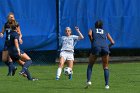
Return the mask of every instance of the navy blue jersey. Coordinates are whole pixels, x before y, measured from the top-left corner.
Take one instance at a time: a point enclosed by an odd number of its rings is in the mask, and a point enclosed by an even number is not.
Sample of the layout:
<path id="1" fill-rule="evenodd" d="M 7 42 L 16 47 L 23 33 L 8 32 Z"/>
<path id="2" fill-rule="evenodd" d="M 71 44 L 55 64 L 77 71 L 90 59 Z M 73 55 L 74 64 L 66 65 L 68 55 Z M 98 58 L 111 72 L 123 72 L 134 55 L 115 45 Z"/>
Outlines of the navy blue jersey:
<path id="1" fill-rule="evenodd" d="M 92 35 L 93 39 L 92 43 L 92 47 L 108 47 L 107 40 L 107 34 L 108 34 L 105 30 L 101 29 L 94 29 L 96 30 L 92 30 Z"/>
<path id="2" fill-rule="evenodd" d="M 15 31 L 11 31 L 9 34 L 9 39 L 8 37 L 7 43 L 8 51 L 9 55 L 13 61 L 16 61 L 20 59 L 20 54 L 19 56 L 18 51 L 15 45 L 15 39 L 17 39 L 18 41 L 19 37 L 19 36 L 17 32 Z M 22 54 L 25 52 L 21 51 L 21 55 Z"/>
<path id="3" fill-rule="evenodd" d="M 6 22 L 4 26 L 4 29 L 6 33 L 6 38 L 3 50 L 6 51 L 8 47 L 7 44 L 8 46 L 8 41 L 10 38 L 10 32 L 14 30 L 16 30 L 16 29 L 19 25 L 16 21 L 15 25 L 12 25 L 8 22 Z"/>
<path id="4" fill-rule="evenodd" d="M 6 33 L 6 40 L 7 40 L 11 37 L 9 35 L 12 30 L 16 30 L 16 29 L 19 25 L 17 22 L 16 25 L 10 25 L 7 21 L 4 26 L 4 29 Z"/>
<path id="5" fill-rule="evenodd" d="M 17 32 L 15 31 L 11 31 L 9 34 L 9 36 L 7 42 L 7 47 L 10 48 L 14 48 L 15 47 L 15 43 L 14 40 L 17 39 L 18 41 L 19 37 L 19 36 Z"/>

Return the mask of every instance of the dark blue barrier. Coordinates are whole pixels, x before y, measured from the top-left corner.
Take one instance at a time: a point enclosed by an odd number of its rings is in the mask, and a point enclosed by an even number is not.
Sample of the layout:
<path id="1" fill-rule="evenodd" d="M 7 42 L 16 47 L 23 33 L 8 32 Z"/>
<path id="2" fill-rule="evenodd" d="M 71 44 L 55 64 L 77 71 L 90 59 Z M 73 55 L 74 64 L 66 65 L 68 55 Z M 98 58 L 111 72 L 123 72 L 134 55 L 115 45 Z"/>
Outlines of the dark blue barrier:
<path id="1" fill-rule="evenodd" d="M 88 31 L 89 29 L 94 27 L 94 25 L 95 21 L 99 19 L 103 20 L 104 24 L 104 28 L 109 32 L 114 39 L 116 43 L 114 47 L 112 48 L 140 48 L 140 44 L 139 40 L 140 30 L 139 23 L 140 25 L 140 10 L 139 6 L 140 4 L 140 0 L 0 0 L 0 30 L 6 21 L 6 16 L 7 16 L 9 12 L 14 12 L 15 16 L 21 27 L 21 30 L 23 34 L 23 38 L 24 42 L 21 46 L 22 49 L 33 50 L 56 50 L 57 48 L 57 34 L 64 35 L 64 30 L 66 26 L 70 26 L 73 30 L 73 34 L 77 34 L 74 28 L 74 26 L 79 26 L 79 27 L 85 38 L 77 43 L 76 48 L 77 49 L 86 49 L 90 48 L 90 43 L 88 37 Z M 0 39 L 0 50 L 2 50 L 4 39 Z"/>
<path id="2" fill-rule="evenodd" d="M 139 9 L 140 0 L 60 0 L 60 33 L 63 34 L 64 34 L 64 29 L 67 25 L 68 26 L 72 27 L 74 35 L 75 33 L 74 26 L 76 25 L 80 27 L 81 30 L 85 37 L 85 39 L 77 44 L 76 48 L 80 48 L 84 49 L 86 48 L 90 48 L 90 43 L 87 36 L 89 27 L 90 28 L 93 28 L 94 26 L 95 21 L 99 19 L 103 20 L 104 24 L 104 28 L 109 32 L 116 42 L 114 47 L 112 48 L 140 48 L 140 42 L 137 40 L 139 40 L 140 30 L 139 23 L 140 25 L 140 7 Z"/>
<path id="3" fill-rule="evenodd" d="M 55 50 L 57 49 L 57 45 L 56 40 L 57 42 L 56 29 L 56 0 L 0 0 L 0 29 L 2 29 L 2 27 L 6 21 L 6 18 L 9 12 L 13 12 L 15 15 L 16 20 L 19 22 L 23 36 L 23 41 L 25 42 L 21 46 L 22 49 L 37 50 Z M 3 39 L 0 39 L 0 47 L 3 47 Z M 1 48 L 0 48 L 1 51 L 3 49 Z"/>

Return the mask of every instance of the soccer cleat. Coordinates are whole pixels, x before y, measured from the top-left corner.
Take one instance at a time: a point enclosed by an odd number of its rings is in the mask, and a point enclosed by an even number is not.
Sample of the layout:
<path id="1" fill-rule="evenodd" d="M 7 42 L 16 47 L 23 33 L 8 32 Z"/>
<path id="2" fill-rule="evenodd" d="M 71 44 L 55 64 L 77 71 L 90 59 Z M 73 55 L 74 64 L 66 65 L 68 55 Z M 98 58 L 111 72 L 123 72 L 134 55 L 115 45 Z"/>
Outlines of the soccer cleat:
<path id="1" fill-rule="evenodd" d="M 60 78 L 56 77 L 56 80 L 60 80 Z"/>
<path id="2" fill-rule="evenodd" d="M 87 87 L 91 86 L 92 82 L 91 84 L 91 81 L 89 81 L 86 83 L 86 87 L 84 88 L 89 88 Z"/>
<path id="3" fill-rule="evenodd" d="M 69 78 L 68 76 L 69 80 L 72 80 L 72 74 L 69 74 Z"/>
<path id="4" fill-rule="evenodd" d="M 12 72 L 12 76 L 14 76 L 17 69 L 17 68 L 16 66 Z"/>
<path id="5" fill-rule="evenodd" d="M 26 73 L 24 72 L 20 72 L 18 73 L 24 77 L 27 77 Z"/>
<path id="6" fill-rule="evenodd" d="M 38 79 L 36 78 L 33 78 L 29 80 L 33 81 L 38 81 Z"/>
<path id="7" fill-rule="evenodd" d="M 105 89 L 109 89 L 109 85 L 105 85 Z"/>
<path id="8" fill-rule="evenodd" d="M 8 76 L 12 76 L 12 73 L 9 72 L 7 75 Z"/>

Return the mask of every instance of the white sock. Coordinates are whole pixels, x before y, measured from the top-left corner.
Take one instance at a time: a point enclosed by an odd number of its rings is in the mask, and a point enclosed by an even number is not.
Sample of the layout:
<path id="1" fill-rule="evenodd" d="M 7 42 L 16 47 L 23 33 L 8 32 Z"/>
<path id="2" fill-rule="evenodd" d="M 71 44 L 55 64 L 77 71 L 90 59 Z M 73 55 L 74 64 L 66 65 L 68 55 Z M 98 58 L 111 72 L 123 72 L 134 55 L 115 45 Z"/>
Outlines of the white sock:
<path id="1" fill-rule="evenodd" d="M 62 72 L 62 68 L 58 67 L 60 68 L 57 69 L 56 78 L 60 78 L 61 72 Z"/>

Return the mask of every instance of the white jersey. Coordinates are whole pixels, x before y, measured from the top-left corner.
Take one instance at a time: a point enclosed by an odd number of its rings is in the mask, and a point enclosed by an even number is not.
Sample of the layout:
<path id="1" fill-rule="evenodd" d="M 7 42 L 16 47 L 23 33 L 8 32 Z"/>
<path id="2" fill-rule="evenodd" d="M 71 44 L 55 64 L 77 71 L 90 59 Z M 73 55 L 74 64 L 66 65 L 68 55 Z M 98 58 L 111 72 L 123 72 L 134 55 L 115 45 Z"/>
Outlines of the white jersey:
<path id="1" fill-rule="evenodd" d="M 74 47 L 77 41 L 78 41 L 78 37 L 80 36 L 75 35 L 72 35 L 68 36 L 63 36 L 60 38 L 60 42 L 61 46 L 62 46 L 61 51 L 64 51 L 65 50 L 74 52 Z"/>

